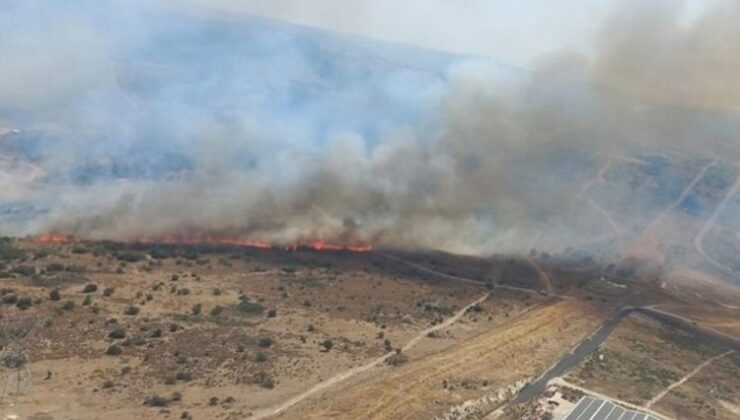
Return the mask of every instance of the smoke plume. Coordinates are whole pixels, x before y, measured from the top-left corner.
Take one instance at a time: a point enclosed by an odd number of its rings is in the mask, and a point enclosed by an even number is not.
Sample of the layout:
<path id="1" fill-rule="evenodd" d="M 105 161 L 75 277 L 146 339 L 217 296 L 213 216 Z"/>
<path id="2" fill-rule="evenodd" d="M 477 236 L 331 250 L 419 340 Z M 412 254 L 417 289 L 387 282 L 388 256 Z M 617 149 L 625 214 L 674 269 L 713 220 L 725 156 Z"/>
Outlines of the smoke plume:
<path id="1" fill-rule="evenodd" d="M 534 69 L 524 70 L 491 61 L 382 43 L 256 19 L 227 21 L 148 2 L 90 1 L 11 1 L 0 17 L 0 126 L 8 127 L 0 139 L 0 154 L 31 166 L 19 178 L 0 185 L 14 194 L 0 192 L 0 204 L 31 203 L 21 217 L 0 218 L 0 235 L 27 235 L 53 231 L 93 239 L 225 236 L 283 244 L 319 239 L 345 244 L 438 248 L 461 252 L 522 251 L 539 240 L 543 248 L 582 243 L 609 230 L 599 214 L 582 217 L 586 204 L 577 194 L 609 156 L 681 155 L 732 162 L 740 158 L 737 111 L 740 104 L 740 8 L 732 1 L 719 1 L 701 16 L 684 22 L 677 1 L 629 2 L 606 22 L 591 54 L 557 53 L 537 60 Z M 676 191 L 655 191 L 656 199 L 639 202 L 633 214 L 655 213 Z M 612 214 L 627 231 L 639 225 L 631 213 Z M 612 191 L 607 199 L 630 201 L 625 191 Z"/>

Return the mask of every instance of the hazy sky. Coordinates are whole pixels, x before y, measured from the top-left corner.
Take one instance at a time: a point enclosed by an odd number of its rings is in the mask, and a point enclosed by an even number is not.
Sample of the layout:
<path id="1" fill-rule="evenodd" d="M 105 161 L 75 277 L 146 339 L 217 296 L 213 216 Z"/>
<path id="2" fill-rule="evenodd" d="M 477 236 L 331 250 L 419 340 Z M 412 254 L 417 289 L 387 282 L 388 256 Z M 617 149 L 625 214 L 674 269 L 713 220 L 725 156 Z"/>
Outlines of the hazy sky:
<path id="1" fill-rule="evenodd" d="M 516 65 L 528 65 L 534 57 L 565 48 L 583 52 L 587 52 L 603 19 L 623 0 L 570 0 L 563 2 L 546 0 L 287 0 L 169 0 L 179 5 L 191 4 L 229 15 L 251 14 L 338 31 L 359 34 L 393 42 L 400 42 L 435 49 L 488 57 Z M 710 0 L 685 0 L 690 16 Z M 676 4 L 682 0 L 668 0 Z M 638 7 L 641 2 L 631 1 Z"/>

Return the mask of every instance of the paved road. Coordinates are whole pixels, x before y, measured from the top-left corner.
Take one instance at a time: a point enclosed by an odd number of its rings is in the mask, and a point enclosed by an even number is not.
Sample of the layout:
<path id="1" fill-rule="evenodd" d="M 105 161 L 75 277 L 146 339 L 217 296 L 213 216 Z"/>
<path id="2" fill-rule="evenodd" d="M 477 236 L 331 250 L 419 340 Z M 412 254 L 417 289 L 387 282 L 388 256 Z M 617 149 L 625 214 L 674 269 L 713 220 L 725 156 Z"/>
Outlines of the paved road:
<path id="1" fill-rule="evenodd" d="M 513 404 L 524 402 L 538 396 L 544 392 L 548 383 L 553 379 L 561 376 L 584 359 L 600 346 L 611 334 L 621 321 L 625 317 L 631 313 L 632 308 L 625 308 L 618 310 L 606 320 L 598 330 L 565 355 L 554 365 L 536 380 L 523 388 L 520 392 L 511 402 Z"/>
<path id="2" fill-rule="evenodd" d="M 690 332 L 704 341 L 726 346 L 736 351 L 740 351 L 740 340 L 715 331 L 706 329 L 683 317 L 648 307 L 625 307 L 619 309 L 607 319 L 595 333 L 584 340 L 577 346 L 563 357 L 547 371 L 533 382 L 523 388 L 520 392 L 509 404 L 516 404 L 531 400 L 544 392 L 548 384 L 552 379 L 562 376 L 592 353 L 605 341 L 624 318 L 634 311 L 652 318 L 667 325 Z"/>
<path id="3" fill-rule="evenodd" d="M 330 378 L 313 386 L 304 392 L 276 406 L 258 411 L 250 418 L 256 420 L 275 416 L 311 397 L 352 377 L 367 371 L 375 367 L 380 366 L 389 358 L 395 354 L 395 351 L 390 351 L 363 365 L 341 372 Z M 490 293 L 486 293 L 459 310 L 452 317 L 448 318 L 443 322 L 424 330 L 420 332 L 405 345 L 402 350 L 405 352 L 411 349 L 422 339 L 428 336 L 429 333 L 446 328 L 459 320 L 474 306 L 479 304 L 490 297 Z"/>

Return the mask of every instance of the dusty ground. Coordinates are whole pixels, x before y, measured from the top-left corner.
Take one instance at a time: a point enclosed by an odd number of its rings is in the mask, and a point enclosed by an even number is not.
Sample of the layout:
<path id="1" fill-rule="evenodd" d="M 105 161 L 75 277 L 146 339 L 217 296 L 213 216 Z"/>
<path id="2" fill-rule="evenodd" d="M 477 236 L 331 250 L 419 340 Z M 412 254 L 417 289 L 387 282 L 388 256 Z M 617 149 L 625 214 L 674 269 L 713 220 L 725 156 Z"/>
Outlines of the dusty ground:
<path id="1" fill-rule="evenodd" d="M 490 397 L 509 393 L 541 373 L 600 324 L 615 308 L 625 304 L 653 304 L 730 334 L 736 330 L 738 293 L 709 278 L 703 288 L 683 286 L 694 281 L 674 274 L 661 280 L 630 281 L 619 267 L 604 267 L 585 261 L 560 261 L 536 252 L 526 258 L 499 257 L 486 259 L 431 252 L 409 253 L 263 250 L 239 247 L 142 245 L 106 243 L 45 244 L 0 239 L 0 324 L 4 330 L 32 323 L 36 326 L 24 342 L 30 360 L 31 388 L 15 396 L 16 379 L 3 371 L 1 414 L 33 419 L 225 418 L 264 418 L 281 406 L 280 418 L 430 418 L 477 400 L 489 412 L 497 406 Z M 568 379 L 618 398 L 643 402 L 723 349 L 707 347 L 632 315 L 603 347 L 605 362 L 597 357 L 575 371 Z M 675 393 L 689 392 L 723 415 L 736 409 L 737 399 L 718 396 L 695 376 L 657 402 L 655 408 L 690 413 L 704 408 L 674 403 Z M 722 383 L 734 390 L 728 357 L 710 368 L 723 369 Z M 601 378 L 608 374 L 615 379 L 608 383 Z"/>
<path id="2" fill-rule="evenodd" d="M 740 355 L 735 353 L 716 359 L 683 384 L 670 392 L 653 407 L 677 419 L 688 419 L 707 418 L 732 420 L 740 417 Z"/>
<path id="3" fill-rule="evenodd" d="M 569 374 L 566 379 L 573 384 L 641 406 L 648 405 L 651 400 L 672 384 L 679 381 L 704 362 L 729 350 L 720 346 L 708 344 L 679 330 L 669 328 L 653 320 L 637 314 L 633 314 L 625 319 L 605 343 L 586 360 Z M 661 398 L 653 408 L 660 411 L 665 404 Z M 732 387 L 740 386 L 740 377 L 736 377 Z"/>
<path id="4" fill-rule="evenodd" d="M 66 246 L 29 247 L 25 260 L 5 265 L 6 272 L 23 271 L 32 266 L 33 272 L 8 274 L 2 281 L 4 299 L 31 298 L 32 305 L 24 311 L 9 302 L 1 306 L 4 322 L 11 323 L 13 318 L 38 317 L 37 326 L 26 342 L 32 362 L 33 392 L 29 395 L 8 398 L 2 409 L 24 417 L 45 412 L 54 418 L 119 418 L 133 418 L 157 413 L 164 417 L 178 417 L 186 411 L 195 418 L 245 417 L 252 411 L 279 403 L 310 385 L 389 351 L 481 295 L 480 291 L 443 282 L 431 282 L 382 266 L 385 261 L 346 253 L 319 254 L 312 251 L 231 251 L 158 259 L 122 251 Z M 154 396 L 164 397 L 166 407 L 147 407 L 144 402 Z M 121 350 L 121 355 L 105 355 L 113 344 Z M 507 308 L 514 313 L 521 304 L 515 300 Z M 333 345 L 328 351 L 320 344 L 329 339 Z M 95 291 L 83 292 L 89 283 L 96 285 Z M 58 299 L 49 293 L 58 290 Z M 137 307 L 135 315 L 127 308 Z"/>
<path id="5" fill-rule="evenodd" d="M 412 355 L 408 364 L 398 367 L 385 367 L 368 380 L 362 380 L 345 389 L 287 413 L 283 418 L 375 418 L 379 419 L 428 418 L 441 413 L 450 406 L 479 396 L 526 377 L 533 377 L 546 368 L 580 339 L 592 331 L 600 321 L 585 305 L 574 301 L 550 302 L 541 302 L 505 324 L 490 329 L 461 342 L 451 348 L 417 358 Z"/>

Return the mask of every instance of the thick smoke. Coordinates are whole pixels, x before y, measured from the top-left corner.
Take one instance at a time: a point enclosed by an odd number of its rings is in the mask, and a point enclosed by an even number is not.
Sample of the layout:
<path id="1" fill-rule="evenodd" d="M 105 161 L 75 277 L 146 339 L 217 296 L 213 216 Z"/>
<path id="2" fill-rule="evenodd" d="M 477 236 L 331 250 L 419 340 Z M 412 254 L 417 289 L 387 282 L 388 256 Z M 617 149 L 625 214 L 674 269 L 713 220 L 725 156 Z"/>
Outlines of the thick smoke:
<path id="1" fill-rule="evenodd" d="M 276 243 L 291 243 L 319 239 L 338 243 L 440 248 L 461 252 L 519 251 L 528 249 L 538 237 L 554 235 L 560 243 L 576 244 L 596 234 L 567 217 L 585 206 L 576 197 L 583 182 L 597 173 L 605 155 L 633 156 L 664 148 L 732 161 L 740 157 L 736 135 L 740 124 L 735 113 L 740 103 L 740 34 L 737 26 L 740 10 L 733 1 L 721 1 L 695 21 L 683 22 L 675 1 L 635 1 L 607 22 L 592 55 L 557 54 L 540 59 L 532 72 L 487 61 L 376 43 L 263 21 L 226 22 L 138 2 L 65 2 L 64 14 L 52 1 L 12 1 L 0 17 L 0 57 L 0 125 L 20 129 L 22 134 L 0 136 L 0 153 L 16 153 L 43 170 L 43 175 L 16 182 L 24 189 L 0 200 L 30 202 L 39 211 L 31 217 L 0 224 L 0 234 L 25 235 L 51 231 L 95 239 L 227 236 Z"/>

